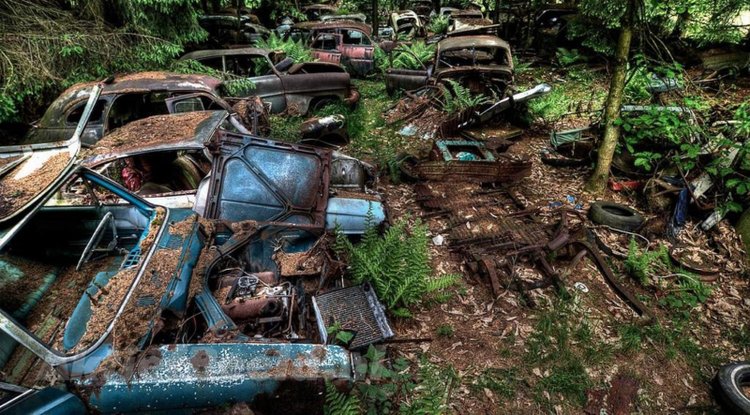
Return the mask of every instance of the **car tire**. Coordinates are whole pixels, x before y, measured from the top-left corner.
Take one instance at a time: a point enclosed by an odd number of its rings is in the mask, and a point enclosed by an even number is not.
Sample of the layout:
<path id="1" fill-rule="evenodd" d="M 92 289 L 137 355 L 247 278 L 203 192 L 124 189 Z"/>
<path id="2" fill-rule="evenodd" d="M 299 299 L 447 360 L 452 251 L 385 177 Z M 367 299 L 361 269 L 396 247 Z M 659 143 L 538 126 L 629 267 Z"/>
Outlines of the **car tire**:
<path id="1" fill-rule="evenodd" d="M 720 368 L 714 380 L 714 392 L 718 402 L 727 413 L 739 415 L 746 415 L 750 414 L 750 398 L 740 388 L 744 385 L 750 385 L 750 362 L 736 362 L 724 366 Z"/>
<path id="2" fill-rule="evenodd" d="M 589 210 L 589 218 L 595 223 L 608 226 L 617 229 L 631 232 L 640 228 L 644 222 L 643 216 L 632 208 L 616 203 L 604 201 L 593 202 Z"/>

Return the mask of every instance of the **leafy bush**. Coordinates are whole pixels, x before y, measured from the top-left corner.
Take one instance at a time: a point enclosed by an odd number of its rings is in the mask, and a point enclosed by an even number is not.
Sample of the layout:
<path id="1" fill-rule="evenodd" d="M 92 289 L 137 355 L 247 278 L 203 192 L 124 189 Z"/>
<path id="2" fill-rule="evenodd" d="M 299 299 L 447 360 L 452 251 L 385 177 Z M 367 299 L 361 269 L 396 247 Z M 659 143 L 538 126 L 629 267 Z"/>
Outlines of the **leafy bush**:
<path id="1" fill-rule="evenodd" d="M 477 106 L 489 102 L 488 98 L 482 94 L 473 94 L 468 88 L 464 87 L 454 80 L 448 79 L 447 82 L 450 88 L 444 88 L 442 107 L 444 112 L 451 113 L 457 113 Z"/>
<path id="2" fill-rule="evenodd" d="M 274 50 L 280 50 L 286 53 L 286 57 L 293 59 L 295 63 L 310 62 L 314 60 L 311 51 L 303 44 L 301 40 L 296 42 L 291 39 L 284 40 L 275 33 L 272 33 L 269 38 L 258 42 L 257 47 Z"/>
<path id="3" fill-rule="evenodd" d="M 700 137 L 700 127 L 690 122 L 690 109 L 692 102 L 687 98 L 682 112 L 650 107 L 646 112 L 630 113 L 624 113 L 616 123 L 622 127 L 623 135 L 623 143 L 629 152 L 636 156 L 635 165 L 649 172 L 654 166 L 656 161 L 662 159 L 667 151 L 674 150 L 671 160 L 684 170 L 689 170 L 694 167 L 698 156 L 701 150 L 701 143 L 697 142 L 696 138 Z"/>
<path id="4" fill-rule="evenodd" d="M 427 226 L 418 221 L 410 230 L 405 219 L 400 220 L 386 230 L 382 237 L 377 232 L 371 213 L 368 216 L 368 226 L 359 244 L 353 245 L 342 233 L 337 233 L 335 248 L 338 254 L 347 257 L 351 272 L 351 279 L 358 284 L 369 282 L 374 286 L 379 298 L 396 316 L 410 316 L 407 308 L 422 301 L 430 294 L 442 291 L 456 282 L 458 277 L 454 275 L 447 275 L 433 278 L 429 260 Z"/>

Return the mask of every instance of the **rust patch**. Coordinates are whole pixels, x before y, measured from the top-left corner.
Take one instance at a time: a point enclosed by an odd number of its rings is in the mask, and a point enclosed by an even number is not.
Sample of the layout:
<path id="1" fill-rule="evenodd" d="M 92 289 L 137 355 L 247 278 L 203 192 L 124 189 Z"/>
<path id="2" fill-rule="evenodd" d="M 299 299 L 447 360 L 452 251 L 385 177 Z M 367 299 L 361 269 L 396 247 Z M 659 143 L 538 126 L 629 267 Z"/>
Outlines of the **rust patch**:
<path id="1" fill-rule="evenodd" d="M 317 346 L 316 346 L 311 353 L 311 355 L 321 361 L 321 362 L 326 358 L 327 354 L 327 350 L 325 347 Z"/>
<path id="2" fill-rule="evenodd" d="M 208 355 L 205 350 L 199 350 L 190 360 L 193 367 L 199 372 L 204 372 L 208 365 L 210 360 Z"/>

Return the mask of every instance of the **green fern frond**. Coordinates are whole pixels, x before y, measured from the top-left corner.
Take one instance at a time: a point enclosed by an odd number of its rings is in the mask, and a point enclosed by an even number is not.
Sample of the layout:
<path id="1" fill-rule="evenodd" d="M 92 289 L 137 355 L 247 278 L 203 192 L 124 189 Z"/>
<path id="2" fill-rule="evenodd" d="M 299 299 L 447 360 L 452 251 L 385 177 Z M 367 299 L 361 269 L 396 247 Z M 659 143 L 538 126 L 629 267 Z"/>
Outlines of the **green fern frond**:
<path id="1" fill-rule="evenodd" d="M 350 394 L 344 394 L 338 391 L 332 383 L 327 381 L 325 385 L 326 393 L 324 411 L 324 415 L 358 415 L 362 413 L 360 402 L 356 395 Z"/>

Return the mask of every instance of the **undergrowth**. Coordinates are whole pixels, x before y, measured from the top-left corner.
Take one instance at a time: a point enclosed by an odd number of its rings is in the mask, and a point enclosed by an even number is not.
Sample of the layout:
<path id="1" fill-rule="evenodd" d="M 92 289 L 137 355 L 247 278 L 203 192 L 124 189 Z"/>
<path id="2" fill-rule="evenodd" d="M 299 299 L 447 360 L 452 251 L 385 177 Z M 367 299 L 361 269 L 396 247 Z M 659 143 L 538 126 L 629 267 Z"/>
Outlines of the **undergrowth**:
<path id="1" fill-rule="evenodd" d="M 454 80 L 449 79 L 447 80 L 449 88 L 443 89 L 443 101 L 441 102 L 443 111 L 447 113 L 458 113 L 485 103 L 489 102 L 489 100 L 484 94 L 473 94 L 470 90 Z"/>
<path id="2" fill-rule="evenodd" d="M 372 283 L 379 298 L 395 316 L 411 316 L 408 308 L 441 291 L 456 283 L 459 277 L 455 275 L 448 275 L 433 277 L 429 259 L 427 226 L 418 221 L 410 228 L 406 219 L 399 220 L 381 235 L 373 224 L 373 218 L 370 211 L 367 218 L 368 225 L 360 243 L 355 245 L 341 233 L 337 233 L 335 248 L 338 255 L 347 257 L 350 268 L 350 277 L 355 284 Z"/>
<path id="3" fill-rule="evenodd" d="M 314 60 L 310 49 L 303 44 L 301 40 L 296 42 L 290 38 L 285 40 L 277 35 L 274 31 L 269 37 L 258 41 L 257 47 L 273 50 L 280 50 L 286 53 L 286 57 L 291 58 L 295 63 L 310 62 Z"/>

